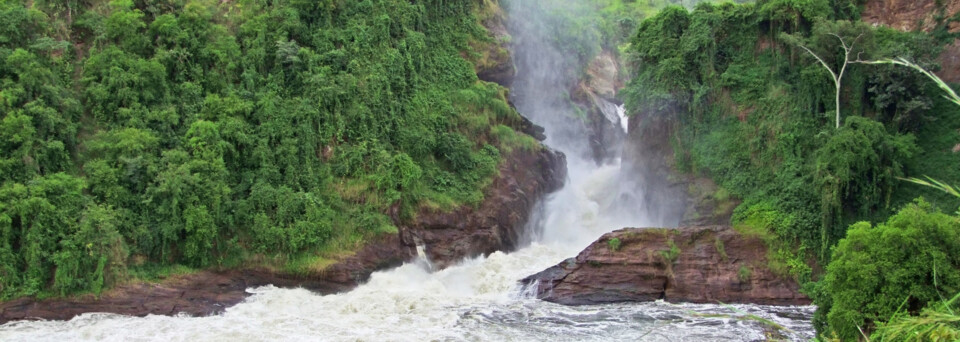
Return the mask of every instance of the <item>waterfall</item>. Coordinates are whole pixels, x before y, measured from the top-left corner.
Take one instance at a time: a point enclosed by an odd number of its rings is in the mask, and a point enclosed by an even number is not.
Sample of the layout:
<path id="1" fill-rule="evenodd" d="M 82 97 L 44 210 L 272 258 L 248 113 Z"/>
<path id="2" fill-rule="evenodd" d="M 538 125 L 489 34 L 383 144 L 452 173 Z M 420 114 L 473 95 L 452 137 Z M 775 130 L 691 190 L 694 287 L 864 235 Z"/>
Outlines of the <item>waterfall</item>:
<path id="1" fill-rule="evenodd" d="M 591 94 L 591 98 L 597 105 L 603 114 L 604 118 L 608 120 L 610 124 L 620 127 L 626 135 L 628 132 L 628 119 L 626 115 L 626 110 L 623 104 L 618 105 L 595 95 Z"/>
<path id="2" fill-rule="evenodd" d="M 422 243 L 418 242 L 416 245 L 417 258 L 414 261 L 414 263 L 418 264 L 428 271 L 434 270 L 434 267 L 427 254 L 426 255 L 425 247 Z"/>
<path id="3" fill-rule="evenodd" d="M 621 104 L 616 107 L 616 112 L 618 119 L 619 117 L 619 122 L 624 132 L 625 133 L 629 133 L 628 128 L 628 118 L 626 115 L 626 111 L 625 106 Z"/>

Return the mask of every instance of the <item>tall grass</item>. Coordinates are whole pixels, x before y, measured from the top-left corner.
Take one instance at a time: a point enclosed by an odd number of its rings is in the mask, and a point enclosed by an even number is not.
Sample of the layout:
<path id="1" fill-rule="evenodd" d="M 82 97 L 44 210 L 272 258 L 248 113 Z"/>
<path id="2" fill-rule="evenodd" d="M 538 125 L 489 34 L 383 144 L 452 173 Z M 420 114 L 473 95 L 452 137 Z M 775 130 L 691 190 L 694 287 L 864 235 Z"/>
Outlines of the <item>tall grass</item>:
<path id="1" fill-rule="evenodd" d="M 960 316 L 956 311 L 960 293 L 953 298 L 938 305 L 932 305 L 926 308 L 918 316 L 912 316 L 903 312 L 899 313 L 888 322 L 880 325 L 872 335 L 872 341 L 960 341 Z"/>

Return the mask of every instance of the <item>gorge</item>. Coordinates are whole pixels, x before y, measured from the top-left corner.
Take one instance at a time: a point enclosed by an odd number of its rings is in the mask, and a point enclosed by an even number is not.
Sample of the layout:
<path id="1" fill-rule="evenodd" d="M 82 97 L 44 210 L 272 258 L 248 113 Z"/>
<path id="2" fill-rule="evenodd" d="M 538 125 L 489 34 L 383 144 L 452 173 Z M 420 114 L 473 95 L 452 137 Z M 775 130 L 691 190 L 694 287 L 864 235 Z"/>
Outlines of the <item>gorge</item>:
<path id="1" fill-rule="evenodd" d="M 210 94 L 190 119 L 190 129 L 163 126 L 165 105 L 117 101 L 119 117 L 77 117 L 120 133 L 79 131 L 77 176 L 92 179 L 77 192 L 92 198 L 80 215 L 82 228 L 92 213 L 117 210 L 114 232 L 102 228 L 87 246 L 82 234 L 60 236 L 42 275 L 27 258 L 27 234 L 7 234 L 3 227 L 29 227 L 30 215 L 11 210 L 16 187 L 0 196 L 0 261 L 6 262 L 5 248 L 24 255 L 22 279 L 0 267 L 0 341 L 129 340 L 532 341 L 536 340 L 711 341 L 808 340 L 854 326 L 874 329 L 876 321 L 842 321 L 811 305 L 850 310 L 839 291 L 824 294 L 829 262 L 848 230 L 890 219 L 889 227 L 899 227 L 893 211 L 937 213 L 937 227 L 951 227 L 958 221 L 911 197 L 916 190 L 900 190 L 889 180 L 944 169 L 955 163 L 944 131 L 912 140 L 904 127 L 934 127 L 921 118 L 929 107 L 947 108 L 929 87 L 910 92 L 923 81 L 888 70 L 874 78 L 866 66 L 856 66 L 842 112 L 852 118 L 837 133 L 819 128 L 833 99 L 819 91 L 820 70 L 789 44 L 826 44 L 812 35 L 852 17 L 901 25 L 910 19 L 878 15 L 879 2 L 776 1 L 668 6 L 671 1 L 489 0 L 463 2 L 368 0 L 356 2 L 270 3 L 271 15 L 232 25 L 228 15 L 244 16 L 241 2 L 189 3 L 179 21 L 199 26 L 187 17 L 208 8 L 214 34 L 243 35 L 242 54 L 267 59 L 224 83 L 197 81 Z M 907 33 L 874 27 L 878 51 L 899 53 L 927 41 L 922 31 Z M 94 287 L 66 281 L 70 247 L 97 259 L 87 265 Z M 157 42 L 167 40 L 163 6 L 134 2 L 129 7 L 151 19 L 147 34 Z M 930 36 L 954 40 L 956 16 L 936 15 Z M 151 61 L 212 57 L 217 54 L 158 49 Z M 192 265 L 185 274 L 138 275 L 151 264 Z M 166 215 L 184 216 L 183 229 L 150 237 L 148 227 L 168 227 Z M 917 59 L 950 65 L 949 52 L 917 50 Z M 112 33 L 111 42 L 130 52 L 150 44 Z M 264 22 L 284 23 L 275 40 L 255 38 Z M 932 253 L 932 263 L 954 267 L 958 258 Z M 953 280 L 934 265 L 933 276 L 952 292 Z M 944 127 L 955 122 L 946 108 L 938 114 Z M 105 93 L 91 90 L 82 103 L 88 106 Z M 934 205 L 949 208 L 954 200 L 933 196 Z M 96 77 L 88 75 L 75 88 L 94 87 Z M 195 84 L 173 86 L 185 99 Z M 93 74 L 97 60 L 72 72 Z M 203 73 L 233 75 L 241 72 L 214 68 Z M 113 1 L 112 15 L 123 12 L 125 1 Z M 164 72 L 190 74 L 190 68 L 169 67 Z M 177 183 L 178 175 L 211 177 Z M 41 182 L 18 180 L 37 193 Z M 141 109 L 147 124 L 128 118 Z M 257 50 L 251 41 L 266 41 L 267 50 Z M 148 185 L 140 180 L 151 176 L 164 181 Z"/>

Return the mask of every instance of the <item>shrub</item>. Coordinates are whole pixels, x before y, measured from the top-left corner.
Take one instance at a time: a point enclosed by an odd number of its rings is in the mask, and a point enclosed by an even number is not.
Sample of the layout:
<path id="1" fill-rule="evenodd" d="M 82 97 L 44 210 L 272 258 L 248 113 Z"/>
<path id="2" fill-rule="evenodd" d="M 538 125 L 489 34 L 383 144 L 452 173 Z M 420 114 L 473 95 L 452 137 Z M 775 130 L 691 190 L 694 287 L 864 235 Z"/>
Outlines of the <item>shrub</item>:
<path id="1" fill-rule="evenodd" d="M 621 240 L 618 238 L 613 238 L 607 241 L 609 250 L 614 252 L 618 251 L 621 246 Z"/>
<path id="2" fill-rule="evenodd" d="M 822 291 L 817 301 L 819 306 L 819 328 L 823 329 L 824 317 L 829 326 L 829 332 L 843 339 L 857 339 L 860 335 L 859 327 L 868 332 L 875 322 L 888 320 L 901 306 L 908 312 L 915 313 L 931 302 L 960 291 L 960 229 L 960 219 L 939 212 L 928 203 L 921 199 L 904 208 L 885 223 L 873 227 L 868 223 L 862 222 L 852 225 L 845 239 L 841 240 L 833 252 L 832 262 L 827 268 Z"/>
<path id="3" fill-rule="evenodd" d="M 681 250 L 671 238 L 667 243 L 670 248 L 667 250 L 662 250 L 658 253 L 666 260 L 668 264 L 672 264 L 676 262 L 679 257 Z"/>
<path id="4" fill-rule="evenodd" d="M 745 266 L 741 266 L 737 272 L 738 278 L 740 282 L 745 283 L 750 281 L 752 276 L 752 271 L 749 267 Z"/>

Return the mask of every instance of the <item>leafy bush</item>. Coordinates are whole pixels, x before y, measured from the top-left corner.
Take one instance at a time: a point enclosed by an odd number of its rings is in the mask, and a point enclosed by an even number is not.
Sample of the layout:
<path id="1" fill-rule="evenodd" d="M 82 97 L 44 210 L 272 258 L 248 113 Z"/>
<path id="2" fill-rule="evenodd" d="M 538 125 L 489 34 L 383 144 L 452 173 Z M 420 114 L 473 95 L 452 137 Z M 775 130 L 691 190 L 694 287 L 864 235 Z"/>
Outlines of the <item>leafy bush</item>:
<path id="1" fill-rule="evenodd" d="M 667 241 L 669 249 L 659 251 L 659 255 L 665 260 L 667 264 L 671 265 L 677 261 L 681 252 L 681 250 L 676 244 L 672 238 Z"/>
<path id="2" fill-rule="evenodd" d="M 741 283 L 746 283 L 750 281 L 752 277 L 752 271 L 749 267 L 745 266 L 741 266 L 738 270 L 737 275 Z"/>
<path id="3" fill-rule="evenodd" d="M 823 238 L 821 250 L 826 251 L 833 242 L 842 238 L 845 229 L 829 229 L 838 226 L 835 222 L 841 222 L 844 212 L 853 211 L 861 215 L 866 215 L 890 205 L 890 198 L 894 187 L 898 182 L 897 177 L 903 176 L 903 164 L 917 149 L 912 135 L 889 135 L 882 123 L 860 117 L 848 117 L 844 126 L 837 130 L 824 145 L 814 152 L 816 157 L 816 174 L 814 180 L 819 187 L 822 198 L 821 206 L 823 211 Z"/>
<path id="4" fill-rule="evenodd" d="M 928 304 L 960 291 L 960 229 L 960 219 L 942 213 L 921 199 L 905 207 L 887 221 L 874 227 L 864 221 L 853 225 L 835 249 L 824 279 L 822 295 L 817 301 L 820 306 L 820 328 L 825 329 L 823 323 L 829 323 L 828 331 L 843 339 L 857 339 L 860 335 L 858 327 L 868 331 L 877 322 L 888 320 L 901 308 L 907 312 L 918 312 Z"/>
<path id="5" fill-rule="evenodd" d="M 608 240 L 607 245 L 608 243 L 608 248 L 609 250 L 614 252 L 618 251 L 621 245 L 621 240 L 618 238 L 613 238 Z"/>

